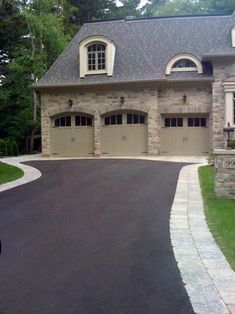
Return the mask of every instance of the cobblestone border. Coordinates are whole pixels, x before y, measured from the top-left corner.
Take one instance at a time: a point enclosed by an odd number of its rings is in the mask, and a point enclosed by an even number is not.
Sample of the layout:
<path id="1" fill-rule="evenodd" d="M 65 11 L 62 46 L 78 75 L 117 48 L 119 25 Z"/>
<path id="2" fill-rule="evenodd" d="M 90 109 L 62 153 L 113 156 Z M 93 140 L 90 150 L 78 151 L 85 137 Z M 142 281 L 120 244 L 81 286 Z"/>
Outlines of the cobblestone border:
<path id="1" fill-rule="evenodd" d="M 1 159 L 1 161 L 5 163 L 10 165 L 15 166 L 23 170 L 24 174 L 22 177 L 16 180 L 3 184 L 0 185 L 0 192 L 2 192 L 30 182 L 36 180 L 40 177 L 41 177 L 41 172 L 37 169 L 33 167 L 27 165 L 21 164 L 17 159 L 12 159 L 8 158 L 10 159 Z"/>
<path id="2" fill-rule="evenodd" d="M 235 274 L 215 242 L 207 226 L 204 211 L 198 175 L 198 169 L 201 165 L 197 164 L 183 167 L 180 173 L 178 181 L 174 200 L 171 211 L 170 226 L 170 232 L 172 244 L 176 260 L 184 283 L 195 313 L 212 314 L 216 314 L 235 313 Z"/>

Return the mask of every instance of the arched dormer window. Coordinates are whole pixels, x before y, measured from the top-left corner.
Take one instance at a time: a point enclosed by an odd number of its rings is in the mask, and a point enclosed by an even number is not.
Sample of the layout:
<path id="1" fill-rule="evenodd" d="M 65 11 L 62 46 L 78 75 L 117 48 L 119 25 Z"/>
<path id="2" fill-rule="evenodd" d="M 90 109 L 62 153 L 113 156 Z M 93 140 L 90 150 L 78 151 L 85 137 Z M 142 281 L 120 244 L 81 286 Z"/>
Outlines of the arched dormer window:
<path id="1" fill-rule="evenodd" d="M 95 70 L 105 70 L 106 68 L 106 45 L 105 45 L 101 43 L 93 43 L 87 47 L 88 61 L 88 71 Z"/>
<path id="2" fill-rule="evenodd" d="M 166 75 L 170 75 L 171 72 L 194 72 L 203 73 L 201 62 L 194 56 L 188 54 L 185 54 L 176 56 L 172 59 L 171 59 L 167 65 L 166 70 Z"/>
<path id="3" fill-rule="evenodd" d="M 106 74 L 111 77 L 113 73 L 114 62 L 115 56 L 115 46 L 113 42 L 105 37 L 101 36 L 91 36 L 82 41 L 79 46 L 79 53 L 80 73 L 80 77 L 83 78 L 87 75 L 100 74 Z"/>

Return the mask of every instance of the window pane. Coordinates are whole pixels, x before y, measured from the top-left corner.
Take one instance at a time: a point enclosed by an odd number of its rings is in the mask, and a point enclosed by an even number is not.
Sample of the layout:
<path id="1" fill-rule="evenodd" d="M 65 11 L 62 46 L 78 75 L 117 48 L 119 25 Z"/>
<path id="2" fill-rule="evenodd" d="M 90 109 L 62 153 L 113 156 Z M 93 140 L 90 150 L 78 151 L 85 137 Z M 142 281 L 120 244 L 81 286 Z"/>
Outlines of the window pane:
<path id="1" fill-rule="evenodd" d="M 192 61 L 188 59 L 182 59 L 178 61 L 173 65 L 173 68 L 183 68 L 192 67 L 196 67 L 196 64 Z"/>
<path id="2" fill-rule="evenodd" d="M 66 126 L 71 126 L 71 116 L 66 116 Z"/>
<path id="3" fill-rule="evenodd" d="M 171 127 L 176 127 L 176 118 L 171 118 Z"/>
<path id="4" fill-rule="evenodd" d="M 134 124 L 138 124 L 139 120 L 139 115 L 135 114 L 133 116 L 133 122 Z"/>
<path id="5" fill-rule="evenodd" d="M 177 118 L 177 126 L 179 127 L 183 127 L 183 118 Z"/>
<path id="6" fill-rule="evenodd" d="M 201 127 L 207 127 L 207 119 L 205 118 L 201 118 Z"/>
<path id="7" fill-rule="evenodd" d="M 80 116 L 76 116 L 75 119 L 75 124 L 76 126 L 80 126 L 81 125 L 81 121 Z"/>
<path id="8" fill-rule="evenodd" d="M 165 118 L 164 123 L 165 128 L 166 127 L 170 127 L 170 118 Z"/>
<path id="9" fill-rule="evenodd" d="M 59 119 L 57 119 L 59 118 L 55 119 L 55 127 L 59 127 Z"/>
<path id="10" fill-rule="evenodd" d="M 60 120 L 61 123 L 60 124 L 61 126 L 65 126 L 65 117 L 61 117 Z"/>
<path id="11" fill-rule="evenodd" d="M 193 127 L 194 125 L 193 126 L 194 119 L 192 118 L 188 118 L 188 127 Z"/>
<path id="12" fill-rule="evenodd" d="M 195 118 L 194 121 L 194 126 L 196 127 L 200 127 L 200 119 L 199 118 Z"/>
<path id="13" fill-rule="evenodd" d="M 110 125 L 110 117 L 106 117 L 105 120 L 105 125 Z"/>
<path id="14" fill-rule="evenodd" d="M 138 117 L 140 117 L 140 121 L 138 121 L 142 124 L 146 123 L 145 122 L 145 116 L 141 115 Z"/>
<path id="15" fill-rule="evenodd" d="M 92 126 L 92 118 L 91 117 L 87 117 L 87 126 Z"/>
<path id="16" fill-rule="evenodd" d="M 117 117 L 117 124 L 120 124 L 118 125 L 122 124 L 122 114 L 118 114 Z"/>
<path id="17" fill-rule="evenodd" d="M 127 124 L 132 124 L 132 114 L 127 114 Z"/>
<path id="18" fill-rule="evenodd" d="M 111 123 L 112 125 L 116 124 L 116 115 L 112 115 L 111 118 Z"/>
<path id="19" fill-rule="evenodd" d="M 81 116 L 81 124 L 82 126 L 86 126 L 86 117 L 85 116 Z"/>

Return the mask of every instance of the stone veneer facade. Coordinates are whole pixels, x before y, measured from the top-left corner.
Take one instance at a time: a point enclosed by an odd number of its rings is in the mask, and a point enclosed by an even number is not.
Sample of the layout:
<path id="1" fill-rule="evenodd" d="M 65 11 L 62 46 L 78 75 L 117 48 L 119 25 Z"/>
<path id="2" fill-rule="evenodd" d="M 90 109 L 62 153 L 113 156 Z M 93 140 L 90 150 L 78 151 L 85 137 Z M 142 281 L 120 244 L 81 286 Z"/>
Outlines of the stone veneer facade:
<path id="1" fill-rule="evenodd" d="M 210 134 L 211 148 L 224 148 L 223 132 L 223 128 L 225 124 L 225 95 L 223 81 L 227 78 L 235 74 L 235 62 L 213 62 L 214 79 L 214 83 L 206 82 L 188 83 L 190 82 L 177 83 L 159 84 L 155 87 L 147 87 L 130 85 L 130 88 L 114 87 L 91 87 L 46 89 L 40 91 L 41 99 L 42 141 L 42 152 L 43 156 L 47 156 L 51 155 L 50 147 L 51 137 L 51 118 L 57 115 L 65 113 L 86 113 L 94 116 L 94 151 L 96 156 L 100 156 L 100 141 L 101 119 L 102 115 L 109 112 L 123 110 L 135 110 L 145 112 L 148 116 L 148 155 L 159 155 L 161 142 L 161 115 L 174 114 L 204 114 L 208 115 L 210 123 Z M 73 99 L 73 105 L 71 110 L 68 105 L 68 99 Z M 125 99 L 124 105 L 120 106 L 120 98 L 122 95 Z M 187 97 L 186 103 L 182 101 L 184 93 Z"/>
<path id="2" fill-rule="evenodd" d="M 217 196 L 219 196 L 231 198 L 235 199 L 235 150 L 216 149 L 215 151 L 214 149 L 215 159 L 215 192 Z"/>
<path id="3" fill-rule="evenodd" d="M 94 148 L 95 156 L 101 155 L 100 147 L 101 139 L 100 141 L 101 119 L 102 115 L 109 112 L 123 110 L 135 110 L 145 112 L 148 116 L 148 155 L 159 155 L 161 141 L 160 137 L 161 127 L 161 114 L 207 114 L 210 118 L 212 99 L 210 82 L 204 83 L 200 82 L 196 84 L 177 84 L 166 86 L 151 87 L 131 86 L 127 89 L 119 88 L 82 88 L 59 89 L 41 91 L 41 107 L 42 129 L 42 150 L 43 156 L 47 156 L 51 155 L 50 147 L 51 145 L 51 119 L 57 115 L 65 113 L 86 113 L 94 116 Z M 69 108 L 68 103 L 68 99 L 73 99 L 73 107 Z M 124 104 L 120 106 L 120 95 L 125 98 Z M 187 100 L 183 103 L 183 94 L 187 95 Z"/>

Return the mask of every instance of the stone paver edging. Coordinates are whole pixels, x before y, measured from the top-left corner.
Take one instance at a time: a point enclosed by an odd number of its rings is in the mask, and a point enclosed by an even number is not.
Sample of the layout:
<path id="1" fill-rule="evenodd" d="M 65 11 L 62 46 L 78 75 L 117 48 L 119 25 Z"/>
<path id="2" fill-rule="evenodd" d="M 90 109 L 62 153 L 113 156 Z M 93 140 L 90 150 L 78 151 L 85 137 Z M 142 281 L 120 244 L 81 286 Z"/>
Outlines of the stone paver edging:
<path id="1" fill-rule="evenodd" d="M 41 177 L 41 172 L 37 169 L 33 167 L 19 163 L 20 159 L 16 158 L 4 158 L 6 159 L 1 159 L 1 161 L 10 165 L 15 166 L 23 170 L 24 174 L 22 177 L 16 180 L 3 184 L 0 185 L 0 192 L 2 192 L 15 187 L 28 183 L 37 179 L 40 177 Z"/>
<path id="2" fill-rule="evenodd" d="M 171 212 L 170 227 L 171 239 L 176 260 L 184 283 L 194 310 L 196 313 L 211 314 L 235 313 L 235 274 L 218 247 L 208 229 L 204 214 L 203 202 L 200 189 L 198 174 L 198 168 L 202 165 L 190 165 L 182 168 L 179 177 L 175 196 Z"/>

